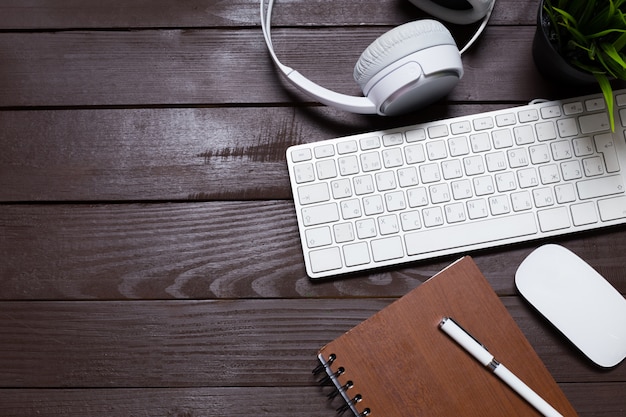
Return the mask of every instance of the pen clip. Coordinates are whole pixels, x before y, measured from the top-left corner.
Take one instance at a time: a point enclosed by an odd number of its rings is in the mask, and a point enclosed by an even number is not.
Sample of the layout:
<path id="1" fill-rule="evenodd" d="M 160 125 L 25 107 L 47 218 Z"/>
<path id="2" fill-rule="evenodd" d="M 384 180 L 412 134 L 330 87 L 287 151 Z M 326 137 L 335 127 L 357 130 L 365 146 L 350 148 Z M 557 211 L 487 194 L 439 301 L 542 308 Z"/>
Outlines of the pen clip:
<path id="1" fill-rule="evenodd" d="M 469 332 L 463 327 L 455 320 L 452 317 L 446 316 L 444 317 L 443 317 L 439 324 L 439 327 L 441 327 L 448 321 L 454 322 L 453 323 L 457 326 L 472 339 L 484 349 L 489 352 L 489 349 L 484 345 Z"/>

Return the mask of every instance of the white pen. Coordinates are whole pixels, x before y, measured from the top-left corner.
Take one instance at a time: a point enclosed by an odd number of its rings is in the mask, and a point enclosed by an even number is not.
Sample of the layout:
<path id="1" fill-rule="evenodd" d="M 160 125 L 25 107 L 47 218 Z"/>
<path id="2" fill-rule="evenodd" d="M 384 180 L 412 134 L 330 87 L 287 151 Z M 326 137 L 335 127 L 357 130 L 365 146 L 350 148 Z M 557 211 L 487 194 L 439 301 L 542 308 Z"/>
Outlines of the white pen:
<path id="1" fill-rule="evenodd" d="M 489 368 L 511 388 L 541 413 L 545 416 L 552 417 L 563 416 L 509 370 L 504 365 L 500 363 L 488 352 L 486 348 L 452 319 L 448 317 L 444 317 L 439 325 L 440 329 L 448 335 L 483 365 Z"/>

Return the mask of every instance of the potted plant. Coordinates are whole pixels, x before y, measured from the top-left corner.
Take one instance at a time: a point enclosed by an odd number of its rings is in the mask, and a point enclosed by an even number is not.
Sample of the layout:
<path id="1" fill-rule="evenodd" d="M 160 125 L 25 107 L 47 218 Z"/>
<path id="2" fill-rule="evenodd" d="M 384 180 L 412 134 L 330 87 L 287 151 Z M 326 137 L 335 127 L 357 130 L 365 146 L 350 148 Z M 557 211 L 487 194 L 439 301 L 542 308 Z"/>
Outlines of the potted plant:
<path id="1" fill-rule="evenodd" d="M 626 80 L 626 0 L 541 0 L 538 13 L 537 30 L 533 46 L 533 55 L 536 66 L 544 76 L 561 82 L 574 83 L 598 82 L 605 99 L 612 129 L 614 130 L 612 79 Z"/>

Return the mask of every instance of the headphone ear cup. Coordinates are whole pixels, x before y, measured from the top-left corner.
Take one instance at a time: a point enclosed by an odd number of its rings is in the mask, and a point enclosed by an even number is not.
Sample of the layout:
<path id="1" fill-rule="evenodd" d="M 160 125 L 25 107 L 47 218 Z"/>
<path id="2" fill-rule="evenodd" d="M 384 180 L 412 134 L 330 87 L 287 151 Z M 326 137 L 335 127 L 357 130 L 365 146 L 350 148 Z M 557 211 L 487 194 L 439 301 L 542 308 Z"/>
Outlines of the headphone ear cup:
<path id="1" fill-rule="evenodd" d="M 398 26 L 377 38 L 361 55 L 355 66 L 353 76 L 358 85 L 363 89 L 372 76 L 390 64 L 415 52 L 437 45 L 447 44 L 457 46 L 448 29 L 436 20 L 425 19 L 411 22 Z"/>
<path id="2" fill-rule="evenodd" d="M 406 111 L 407 107 L 422 105 L 435 100 L 448 93 L 463 74 L 459 51 L 449 31 L 438 21 L 427 19 L 404 24 L 393 29 L 376 39 L 361 55 L 354 68 L 354 78 L 361 88 L 365 96 L 376 103 L 379 114 L 397 114 Z"/>

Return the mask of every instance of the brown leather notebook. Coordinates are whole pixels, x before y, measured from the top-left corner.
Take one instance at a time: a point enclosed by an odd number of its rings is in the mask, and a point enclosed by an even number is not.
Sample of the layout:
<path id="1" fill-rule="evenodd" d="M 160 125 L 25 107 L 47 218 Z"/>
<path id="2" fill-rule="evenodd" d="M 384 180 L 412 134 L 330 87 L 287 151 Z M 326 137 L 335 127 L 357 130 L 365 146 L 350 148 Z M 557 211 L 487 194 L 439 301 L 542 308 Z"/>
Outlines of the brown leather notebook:
<path id="1" fill-rule="evenodd" d="M 360 324 L 320 349 L 318 356 L 322 364 L 318 369 L 326 373 L 346 403 L 343 408 L 358 416 L 383 417 L 432 416 L 537 416 L 541 414 L 500 379 L 438 328 L 442 318 L 448 316 L 453 318 L 488 349 L 490 353 L 564 416 L 577 416 L 575 411 L 517 325 L 471 258 L 464 257 Z"/>

